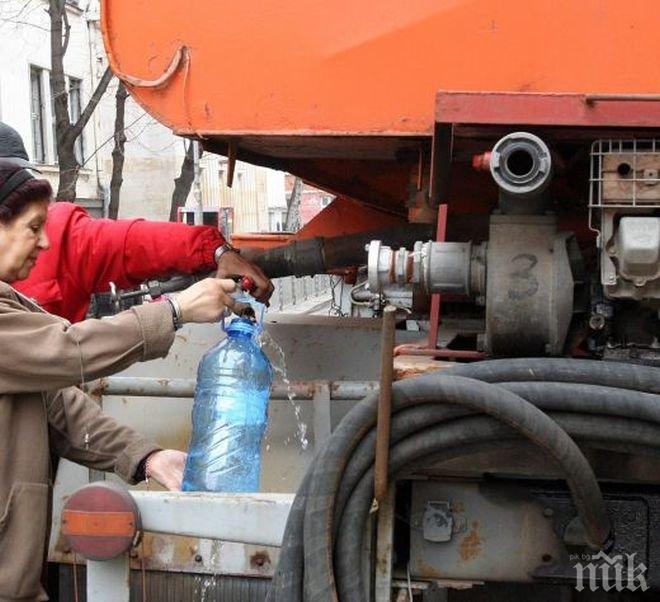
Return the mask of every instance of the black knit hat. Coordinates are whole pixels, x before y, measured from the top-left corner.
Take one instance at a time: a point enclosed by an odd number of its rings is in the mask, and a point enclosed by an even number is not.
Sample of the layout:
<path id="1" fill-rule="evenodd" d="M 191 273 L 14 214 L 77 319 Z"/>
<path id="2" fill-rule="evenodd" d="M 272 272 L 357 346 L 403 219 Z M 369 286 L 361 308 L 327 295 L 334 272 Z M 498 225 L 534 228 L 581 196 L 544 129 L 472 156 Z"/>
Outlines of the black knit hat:
<path id="1" fill-rule="evenodd" d="M 23 141 L 19 133 L 13 128 L 4 123 L 0 122 L 0 158 L 10 158 L 17 163 L 25 167 L 33 167 L 29 160 Z"/>

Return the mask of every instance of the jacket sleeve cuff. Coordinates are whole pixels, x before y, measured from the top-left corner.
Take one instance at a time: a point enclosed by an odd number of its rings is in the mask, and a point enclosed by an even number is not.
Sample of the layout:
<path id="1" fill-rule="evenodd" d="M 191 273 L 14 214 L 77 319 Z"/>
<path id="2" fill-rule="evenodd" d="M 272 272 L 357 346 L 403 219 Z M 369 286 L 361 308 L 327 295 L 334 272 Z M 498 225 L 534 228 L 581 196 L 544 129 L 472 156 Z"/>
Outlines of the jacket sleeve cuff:
<path id="1" fill-rule="evenodd" d="M 114 468 L 114 473 L 131 485 L 144 480 L 144 470 L 140 471 L 143 460 L 153 453 L 162 450 L 163 448 L 148 440 L 139 440 L 129 445 L 121 454 L 117 459 Z"/>
<path id="2" fill-rule="evenodd" d="M 144 342 L 143 361 L 162 357 L 166 356 L 174 340 L 174 326 L 171 309 L 168 303 L 158 302 L 154 302 L 130 308 L 136 315 L 141 328 Z"/>
<path id="3" fill-rule="evenodd" d="M 205 232 L 205 236 L 200 241 L 201 262 L 203 269 L 211 271 L 217 269 L 217 265 L 215 261 L 215 251 L 226 242 L 221 233 L 216 228 L 210 228 Z"/>

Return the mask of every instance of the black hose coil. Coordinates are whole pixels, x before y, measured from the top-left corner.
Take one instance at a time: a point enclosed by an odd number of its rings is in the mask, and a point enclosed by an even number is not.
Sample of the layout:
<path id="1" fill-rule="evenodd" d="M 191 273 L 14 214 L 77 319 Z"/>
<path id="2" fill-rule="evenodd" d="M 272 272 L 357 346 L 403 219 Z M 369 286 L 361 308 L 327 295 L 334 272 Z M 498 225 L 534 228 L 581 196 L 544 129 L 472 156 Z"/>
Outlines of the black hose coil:
<path id="1" fill-rule="evenodd" d="M 590 545 L 596 549 L 608 545 L 611 534 L 610 521 L 593 471 L 574 440 L 604 448 L 651 454 L 660 454 L 660 369 L 634 365 L 570 359 L 507 359 L 460 365 L 452 369 L 394 383 L 389 467 L 391 478 L 438 458 L 453 458 L 486 449 L 498 449 L 504 442 L 524 437 L 546 452 L 564 473 Z M 309 468 L 299 488 L 287 522 L 279 562 L 269 596 L 270 602 L 323 601 L 360 602 L 365 599 L 362 581 L 361 554 L 362 537 L 373 496 L 373 472 L 377 393 L 373 393 L 360 402 L 346 415 Z"/>

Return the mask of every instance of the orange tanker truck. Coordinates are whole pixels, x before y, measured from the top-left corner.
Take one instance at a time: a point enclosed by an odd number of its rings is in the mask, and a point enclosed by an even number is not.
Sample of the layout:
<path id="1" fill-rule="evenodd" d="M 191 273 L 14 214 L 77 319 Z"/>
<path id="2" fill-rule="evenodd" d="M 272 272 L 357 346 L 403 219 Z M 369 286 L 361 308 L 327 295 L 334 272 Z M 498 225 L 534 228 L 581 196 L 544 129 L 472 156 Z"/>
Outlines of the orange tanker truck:
<path id="1" fill-rule="evenodd" d="M 382 330 L 377 390 L 351 402 L 308 464 L 291 507 L 268 594 L 270 601 L 467 600 L 652 600 L 660 588 L 660 225 L 660 38 L 653 0 L 430 0 L 229 2 L 214 0 L 102 0 L 102 28 L 111 67 L 143 108 L 176 134 L 199 141 L 205 150 L 227 156 L 230 176 L 237 160 L 286 171 L 337 196 L 330 206 L 281 246 L 264 248 L 256 260 L 273 276 L 340 273 L 349 283 L 354 315 Z M 310 352 L 320 373 L 342 359 L 321 344 Z M 346 355 L 367 333 L 358 329 L 344 335 Z M 235 244 L 255 246 L 255 240 L 238 236 Z M 329 388 L 327 418 L 334 411 Z M 347 320 L 336 318 L 337 333 Z"/>

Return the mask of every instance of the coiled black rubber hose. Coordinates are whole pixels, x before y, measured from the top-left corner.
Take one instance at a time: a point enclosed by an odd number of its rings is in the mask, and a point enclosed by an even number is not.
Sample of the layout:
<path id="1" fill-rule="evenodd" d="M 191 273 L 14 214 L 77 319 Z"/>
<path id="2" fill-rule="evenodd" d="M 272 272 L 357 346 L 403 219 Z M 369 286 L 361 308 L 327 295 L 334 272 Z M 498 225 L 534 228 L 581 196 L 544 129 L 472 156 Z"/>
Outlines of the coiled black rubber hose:
<path id="1" fill-rule="evenodd" d="M 436 457 L 456 457 L 479 450 L 496 448 L 510 440 L 525 437 L 551 456 L 565 475 L 578 513 L 593 547 L 606 546 L 611 529 L 601 494 L 591 468 L 572 438 L 588 445 L 637 453 L 660 453 L 660 369 L 641 366 L 568 359 L 506 359 L 458 366 L 449 372 L 439 372 L 393 384 L 393 410 L 390 457 L 390 471 L 393 478 Z M 268 599 L 273 602 L 342 600 L 348 602 L 365 600 L 361 580 L 361 540 L 373 495 L 373 469 L 377 394 L 372 394 L 355 406 L 340 423 L 324 449 L 317 456 L 303 479 L 288 519 L 279 562 Z"/>

